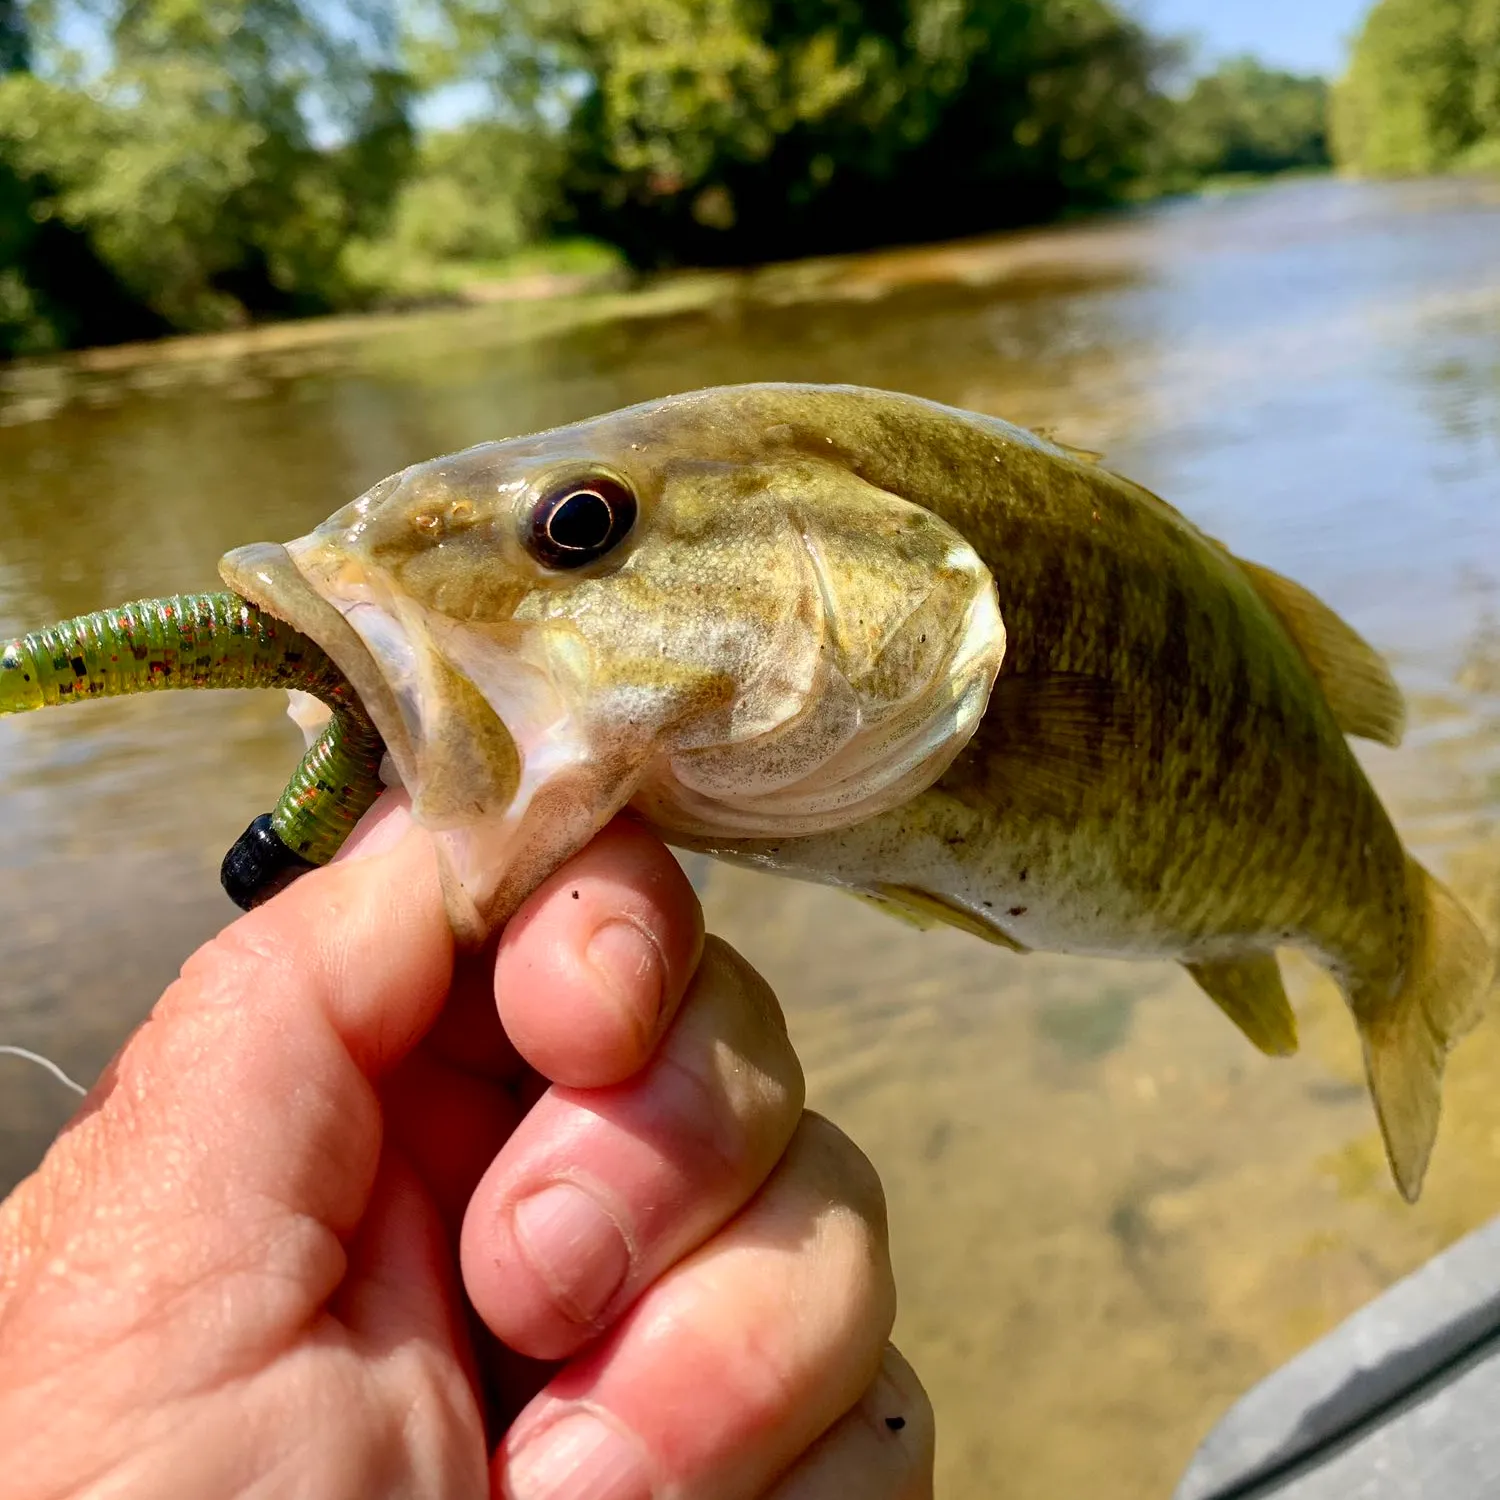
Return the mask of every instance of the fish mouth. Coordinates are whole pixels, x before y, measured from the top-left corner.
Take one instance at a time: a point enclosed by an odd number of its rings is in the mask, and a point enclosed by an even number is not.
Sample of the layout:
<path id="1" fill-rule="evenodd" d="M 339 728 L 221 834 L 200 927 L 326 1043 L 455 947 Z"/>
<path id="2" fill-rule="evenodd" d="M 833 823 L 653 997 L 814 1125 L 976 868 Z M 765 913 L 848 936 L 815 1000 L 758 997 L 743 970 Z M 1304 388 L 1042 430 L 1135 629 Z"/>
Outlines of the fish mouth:
<path id="1" fill-rule="evenodd" d="M 238 549 L 221 562 L 221 574 L 235 591 L 315 640 L 347 676 L 386 743 L 397 774 L 412 798 L 413 817 L 434 836 L 450 923 L 461 945 L 478 946 L 563 859 L 577 850 L 622 806 L 631 789 L 623 767 L 595 753 L 583 708 L 592 671 L 592 654 L 570 627 L 502 622 L 478 628 L 444 616 L 407 597 L 316 534 L 286 544 L 259 544 Z"/>
<path id="2" fill-rule="evenodd" d="M 377 657 L 339 609 L 313 587 L 286 547 L 278 543 L 254 543 L 234 549 L 223 557 L 218 568 L 225 583 L 242 597 L 298 630 L 319 645 L 349 681 L 385 744 L 403 784 L 414 784 L 417 758 L 408 721 Z"/>

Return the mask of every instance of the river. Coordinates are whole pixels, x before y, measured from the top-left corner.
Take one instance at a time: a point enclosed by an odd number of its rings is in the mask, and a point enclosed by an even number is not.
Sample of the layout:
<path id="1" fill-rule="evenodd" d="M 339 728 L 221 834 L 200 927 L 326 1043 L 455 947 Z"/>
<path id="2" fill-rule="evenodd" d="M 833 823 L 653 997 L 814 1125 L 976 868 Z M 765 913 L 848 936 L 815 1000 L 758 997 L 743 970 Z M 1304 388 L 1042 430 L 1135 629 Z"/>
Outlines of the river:
<path id="1" fill-rule="evenodd" d="M 1391 658 L 1413 710 L 1402 749 L 1360 751 L 1410 844 L 1500 931 L 1500 184 L 1304 181 L 1051 230 L 746 273 L 680 277 L 635 293 L 279 329 L 52 361 L 0 372 L 0 636 L 130 597 L 215 586 L 215 559 L 233 544 L 297 535 L 387 472 L 426 456 L 699 385 L 753 379 L 851 381 L 903 389 L 1049 429 L 1158 491 L 1231 547 L 1312 587 Z M 1304 963 L 1287 965 L 1304 1048 L 1292 1062 L 1260 1058 L 1174 967 L 1012 956 L 957 933 L 914 933 L 832 892 L 715 866 L 705 884 L 709 924 L 744 951 L 778 987 L 810 1077 L 810 1101 L 858 1139 L 886 1180 L 902 1302 L 897 1337 L 926 1380 L 940 1416 L 940 1493 L 951 1500 L 1163 1497 L 1212 1419 L 1248 1384 L 1500 1205 L 1500 1026 L 1484 1027 L 1454 1056 L 1436 1159 L 1420 1206 L 1408 1209 L 1389 1186 L 1361 1078 L 1355 1033 L 1332 986 Z M 194 946 L 232 915 L 215 881 L 221 853 L 290 773 L 297 741 L 272 694 L 105 702 L 0 722 L 0 1037 L 44 1052 L 91 1079 Z M 0 1056 L 0 1188 L 27 1171 L 70 1111 L 70 1097 L 40 1069 Z"/>

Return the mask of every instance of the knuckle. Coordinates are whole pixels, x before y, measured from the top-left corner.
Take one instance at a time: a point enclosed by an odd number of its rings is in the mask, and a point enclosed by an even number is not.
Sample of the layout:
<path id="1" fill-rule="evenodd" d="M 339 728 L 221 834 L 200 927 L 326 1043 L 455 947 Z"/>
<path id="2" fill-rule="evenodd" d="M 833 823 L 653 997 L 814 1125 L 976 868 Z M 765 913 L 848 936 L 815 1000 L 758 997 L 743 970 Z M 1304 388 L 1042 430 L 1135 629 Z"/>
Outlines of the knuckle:
<path id="1" fill-rule="evenodd" d="M 670 1122 L 674 1137 L 707 1153 L 713 1175 L 739 1184 L 749 1176 L 759 1182 L 778 1162 L 798 1123 L 805 1093 L 801 1068 L 782 1027 L 768 986 L 730 950 L 728 959 L 716 953 L 700 975 L 684 1009 L 658 1057 L 650 1081 L 654 1104 Z"/>
<path id="2" fill-rule="evenodd" d="M 738 1194 L 762 1181 L 773 1169 L 795 1127 L 801 1100 L 774 1073 L 753 1065 L 732 1050 L 708 1047 L 686 1054 L 668 1052 L 661 1057 L 651 1079 L 652 1111 L 661 1121 L 660 1135 L 704 1192 Z"/>
<path id="3" fill-rule="evenodd" d="M 842 1205 L 868 1226 L 883 1254 L 888 1234 L 888 1218 L 886 1196 L 878 1172 L 868 1157 L 845 1133 L 824 1116 L 808 1110 L 804 1115 L 799 1130 L 799 1144 L 807 1159 L 808 1169 L 834 1202 Z"/>
<path id="4" fill-rule="evenodd" d="M 263 924 L 248 916 L 232 923 L 194 952 L 182 966 L 180 980 L 168 990 L 160 1005 L 168 1008 L 199 997 L 242 996 L 248 978 L 279 972 L 285 967 L 285 956 L 282 948 Z"/>
<path id="5" fill-rule="evenodd" d="M 852 1359 L 857 1352 L 864 1369 L 857 1388 L 862 1390 L 873 1376 L 895 1318 L 896 1292 L 887 1239 L 884 1197 L 874 1168 L 849 1139 L 822 1117 L 810 1113 L 804 1114 L 771 1192 L 787 1222 L 800 1222 L 809 1244 L 816 1245 L 815 1270 L 824 1297 L 823 1314 L 829 1326 L 840 1328 L 839 1339 Z"/>
<path id="6" fill-rule="evenodd" d="M 880 1371 L 861 1405 L 862 1413 L 878 1436 L 896 1440 L 892 1445 L 909 1479 L 925 1480 L 927 1488 L 904 1488 L 898 1492 L 904 1496 L 930 1493 L 935 1444 L 935 1413 L 930 1399 L 918 1376 L 894 1345 L 887 1344 L 882 1358 Z"/>
<path id="7" fill-rule="evenodd" d="M 698 972 L 698 983 L 713 986 L 731 998 L 746 1016 L 784 1038 L 788 1035 L 785 1018 L 776 996 L 768 983 L 737 950 L 717 936 L 708 934 L 704 942 L 704 949 Z"/>

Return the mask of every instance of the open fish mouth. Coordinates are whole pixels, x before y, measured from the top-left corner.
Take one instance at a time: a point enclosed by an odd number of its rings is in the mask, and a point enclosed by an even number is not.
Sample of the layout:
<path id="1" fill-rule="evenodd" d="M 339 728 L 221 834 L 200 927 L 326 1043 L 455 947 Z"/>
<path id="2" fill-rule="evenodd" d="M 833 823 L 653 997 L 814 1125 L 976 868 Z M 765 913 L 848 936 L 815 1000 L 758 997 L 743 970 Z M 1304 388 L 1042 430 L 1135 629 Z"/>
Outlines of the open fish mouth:
<path id="1" fill-rule="evenodd" d="M 414 817 L 435 836 L 451 924 L 462 941 L 480 942 L 551 869 L 532 865 L 561 838 L 579 846 L 620 808 L 630 793 L 626 777 L 596 757 L 577 707 L 584 699 L 592 662 L 588 648 L 568 627 L 546 629 L 508 624 L 473 626 L 443 616 L 366 576 L 357 564 L 333 555 L 314 539 L 255 545 L 227 554 L 220 569 L 229 585 L 317 642 L 348 678 L 385 742 L 395 773 L 412 798 Z"/>
<path id="2" fill-rule="evenodd" d="M 226 584 L 241 596 L 286 622 L 318 644 L 347 678 L 381 736 L 403 783 L 415 774 L 415 760 L 412 739 L 398 701 L 373 653 L 340 612 L 314 588 L 294 562 L 286 547 L 277 543 L 254 543 L 234 549 L 222 558 L 219 571 Z"/>

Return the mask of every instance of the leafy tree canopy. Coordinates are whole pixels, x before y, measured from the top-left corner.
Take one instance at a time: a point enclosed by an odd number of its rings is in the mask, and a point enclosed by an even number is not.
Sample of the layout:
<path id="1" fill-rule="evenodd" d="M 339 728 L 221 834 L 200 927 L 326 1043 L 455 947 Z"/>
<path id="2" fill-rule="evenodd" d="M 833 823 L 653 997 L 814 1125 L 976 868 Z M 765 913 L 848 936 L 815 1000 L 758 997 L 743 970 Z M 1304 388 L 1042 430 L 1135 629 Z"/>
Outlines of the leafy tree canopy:
<path id="1" fill-rule="evenodd" d="M 360 10 L 336 16 L 303 0 L 122 0 L 102 21 L 111 46 L 107 65 L 89 71 L 80 59 L 54 47 L 45 69 L 14 69 L 0 81 L 0 158 L 28 189 L 30 219 L 85 234 L 96 256 L 135 304 L 165 327 L 220 327 L 246 317 L 320 311 L 345 298 L 340 256 L 349 237 L 379 228 L 414 147 L 407 111 L 411 84 L 393 63 L 394 23 L 389 14 Z M 61 342 L 109 333 L 59 327 Z"/>
<path id="2" fill-rule="evenodd" d="M 1405 175 L 1464 165 L 1500 165 L 1500 0 L 1382 0 L 1372 8 L 1356 41 L 1349 70 L 1336 89 L 1332 122 L 1334 153 L 1340 165 L 1372 174 Z"/>
<path id="3" fill-rule="evenodd" d="M 496 262 L 551 234 L 583 234 L 613 243 L 639 266 L 743 262 L 950 236 L 1045 219 L 1209 171 L 1268 170 L 1320 159 L 1321 86 L 1239 61 L 1174 102 L 1160 84 L 1181 54 L 1148 34 L 1110 0 L 398 0 L 287 0 L 0 0 L 0 354 L 317 312 L 456 284 L 454 268 Z M 491 102 L 478 118 L 419 139 L 412 120 L 421 98 L 455 84 Z M 1468 108 L 1479 113 L 1496 102 L 1476 86 Z M 63 43 L 81 32 L 95 39 L 81 56 Z"/>
<path id="4" fill-rule="evenodd" d="M 1327 136 L 1328 86 L 1324 79 L 1269 69 L 1250 56 L 1228 60 L 1212 73 L 1198 79 L 1178 108 L 1171 130 L 1180 162 L 1196 175 L 1224 173 L 1262 173 L 1325 166 L 1330 162 Z"/>
<path id="5" fill-rule="evenodd" d="M 457 44 L 500 94 L 566 122 L 565 216 L 579 229 L 619 243 L 638 264 L 742 261 L 961 233 L 1050 216 L 1067 206 L 1107 200 L 1138 174 L 1164 105 L 1153 79 L 1164 50 L 1103 0 L 591 0 L 449 0 L 445 15 Z"/>

